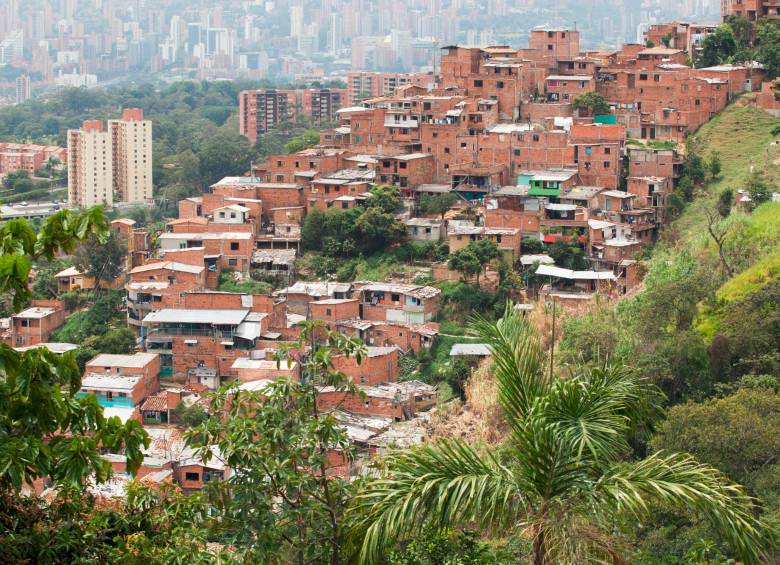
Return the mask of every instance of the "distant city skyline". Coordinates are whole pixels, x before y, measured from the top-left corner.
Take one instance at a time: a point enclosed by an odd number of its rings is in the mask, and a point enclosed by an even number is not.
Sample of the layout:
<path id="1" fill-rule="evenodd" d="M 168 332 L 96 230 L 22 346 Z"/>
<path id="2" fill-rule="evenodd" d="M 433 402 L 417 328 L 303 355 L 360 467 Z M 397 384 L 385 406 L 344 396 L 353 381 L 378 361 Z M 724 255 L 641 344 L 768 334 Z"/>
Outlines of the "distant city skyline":
<path id="1" fill-rule="evenodd" d="M 293 0 L 190 2 L 163 0 L 154 3 L 143 0 L 0 0 L 0 86 L 12 100 L 16 76 L 29 74 L 34 91 L 42 87 L 90 86 L 132 78 L 259 79 L 307 83 L 346 78 L 347 71 L 413 72 L 434 70 L 440 48 L 452 44 L 482 46 L 503 44 L 514 46 L 526 44 L 530 29 L 542 26 L 580 30 L 583 49 L 603 49 L 637 41 L 648 23 L 677 20 L 716 23 L 720 7 L 718 0 L 576 0 L 565 0 L 553 3 L 536 0 L 402 0 Z"/>

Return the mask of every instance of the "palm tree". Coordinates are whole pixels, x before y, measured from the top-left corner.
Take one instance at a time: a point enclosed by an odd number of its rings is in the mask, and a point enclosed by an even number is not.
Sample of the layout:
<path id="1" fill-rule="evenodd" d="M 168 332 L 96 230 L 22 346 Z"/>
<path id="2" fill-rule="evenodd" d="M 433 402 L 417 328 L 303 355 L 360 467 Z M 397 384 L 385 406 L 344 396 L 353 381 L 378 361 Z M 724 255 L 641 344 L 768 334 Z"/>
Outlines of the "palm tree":
<path id="1" fill-rule="evenodd" d="M 470 524 L 498 533 L 523 535 L 532 542 L 530 561 L 534 565 L 600 563 L 624 563 L 616 539 L 612 534 L 623 517 L 639 519 L 652 503 L 663 502 L 707 518 L 744 564 L 758 564 L 770 549 L 769 537 L 756 517 L 752 498 L 712 467 L 698 463 L 690 455 L 656 453 L 641 461 L 630 461 L 629 437 L 654 417 L 660 393 L 631 376 L 623 367 L 578 368 L 566 379 L 555 378 L 547 372 L 544 351 L 528 322 L 508 306 L 502 319 L 495 323 L 478 320 L 474 330 L 491 347 L 500 404 L 511 427 L 511 435 L 500 455 L 476 449 L 460 441 L 446 440 L 389 455 L 383 463 L 384 473 L 366 480 L 354 503 L 352 537 L 358 562 L 377 562 L 388 547 L 420 530 L 424 524 L 439 528 Z"/>

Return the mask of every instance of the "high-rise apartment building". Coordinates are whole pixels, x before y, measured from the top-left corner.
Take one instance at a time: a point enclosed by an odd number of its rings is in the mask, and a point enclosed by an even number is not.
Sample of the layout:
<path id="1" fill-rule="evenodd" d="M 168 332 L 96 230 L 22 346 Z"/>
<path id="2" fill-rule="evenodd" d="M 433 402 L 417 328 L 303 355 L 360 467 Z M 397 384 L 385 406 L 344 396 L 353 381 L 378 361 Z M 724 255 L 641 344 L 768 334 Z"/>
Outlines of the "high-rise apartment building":
<path id="1" fill-rule="evenodd" d="M 346 105 L 347 92 L 343 89 L 298 89 L 294 90 L 266 89 L 242 91 L 239 96 L 240 134 L 246 136 L 254 145 L 258 138 L 272 128 L 286 121 L 302 118 L 320 125 L 336 121 L 336 111 Z"/>
<path id="2" fill-rule="evenodd" d="M 144 119 L 143 109 L 124 109 L 121 120 L 109 120 L 108 124 L 112 139 L 113 169 L 113 187 L 117 200 L 123 202 L 139 202 L 151 199 L 153 195 L 152 174 L 152 121 Z"/>
<path id="3" fill-rule="evenodd" d="M 141 202 L 152 198 L 152 122 L 144 119 L 142 109 L 125 109 L 121 119 L 108 121 L 108 128 L 104 129 L 102 121 L 97 120 L 85 121 L 81 129 L 68 131 L 68 200 L 71 206 L 88 207 L 100 204 L 111 206 L 116 202 Z"/>
<path id="4" fill-rule="evenodd" d="M 31 91 L 31 83 L 29 75 L 21 75 L 16 78 L 16 103 L 19 104 L 31 99 L 32 96 Z"/>
<path id="5" fill-rule="evenodd" d="M 81 129 L 68 131 L 67 137 L 68 143 L 68 202 L 70 206 L 87 207 L 102 204 L 109 206 L 113 205 L 112 172 L 112 144 L 111 133 L 104 130 L 102 122 L 98 120 L 90 120 L 84 122 Z"/>
<path id="6" fill-rule="evenodd" d="M 267 89 L 265 90 L 258 90 L 242 91 L 239 96 L 239 117 L 240 121 L 239 128 L 240 134 L 248 138 L 251 143 L 255 144 L 258 137 L 266 132 L 271 128 L 289 119 L 291 110 L 288 106 L 288 92 L 284 90 Z"/>

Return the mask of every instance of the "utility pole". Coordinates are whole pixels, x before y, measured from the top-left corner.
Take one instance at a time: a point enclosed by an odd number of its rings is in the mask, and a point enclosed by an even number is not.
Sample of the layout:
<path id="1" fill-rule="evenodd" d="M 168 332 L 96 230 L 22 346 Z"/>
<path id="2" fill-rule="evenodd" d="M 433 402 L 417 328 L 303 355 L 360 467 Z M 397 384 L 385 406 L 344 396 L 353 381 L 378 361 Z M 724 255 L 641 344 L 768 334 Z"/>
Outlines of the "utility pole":
<path id="1" fill-rule="evenodd" d="M 556 303 L 553 295 L 552 306 L 552 338 L 550 356 L 550 379 L 553 380 L 554 362 L 555 338 L 556 322 Z"/>

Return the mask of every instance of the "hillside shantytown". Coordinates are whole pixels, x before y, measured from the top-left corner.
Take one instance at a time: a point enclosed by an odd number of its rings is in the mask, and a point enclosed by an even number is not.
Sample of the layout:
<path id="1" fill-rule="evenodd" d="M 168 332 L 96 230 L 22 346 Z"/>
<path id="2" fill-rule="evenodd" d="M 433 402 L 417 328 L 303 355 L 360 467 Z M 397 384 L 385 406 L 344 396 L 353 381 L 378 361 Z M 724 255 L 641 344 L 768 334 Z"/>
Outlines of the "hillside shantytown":
<path id="1" fill-rule="evenodd" d="M 693 67 L 704 40 L 718 26 L 678 22 L 649 25 L 642 42 L 611 51 L 582 50 L 577 29 L 533 28 L 527 47 L 444 45 L 433 73 L 352 73 L 345 89 L 253 89 L 239 93 L 237 132 L 254 143 L 303 114 L 321 127 L 318 140 L 303 150 L 270 155 L 211 184 L 202 194 L 181 198 L 161 226 L 143 225 L 124 214 L 130 207 L 153 208 L 153 123 L 140 108 L 123 108 L 106 122 L 94 118 L 67 132 L 67 148 L 0 142 L 0 175 L 67 166 L 67 202 L 2 205 L 2 219 L 41 221 L 60 212 L 101 206 L 114 211 L 109 239 L 123 248 L 118 265 L 89 269 L 83 251 L 57 253 L 68 265 L 49 274 L 33 268 L 30 285 L 49 277 L 52 297 L 34 299 L 0 323 L 0 340 L 20 353 L 45 347 L 57 356 L 84 349 L 84 343 L 61 341 L 89 307 L 79 296 L 122 296 L 106 310 L 121 312 L 110 327 L 132 337 L 125 353 L 100 353 L 93 335 L 76 398 L 94 398 L 106 416 L 139 423 L 150 439 L 138 468 L 123 447 L 101 450 L 100 457 L 111 464 L 112 478 L 88 486 L 97 497 L 126 499 L 135 479 L 157 491 L 175 485 L 187 496 L 236 475 L 217 444 L 193 447 L 186 434 L 205 418 L 228 419 L 214 408 L 213 395 L 229 390 L 223 410 L 230 410 L 230 393 L 266 391 L 281 381 L 306 382 L 317 339 L 355 338 L 365 345 L 360 356 L 337 350 L 328 362 L 351 386 L 321 383 L 316 386 L 316 412 L 333 415 L 349 444 L 328 446 L 323 476 L 351 480 L 368 475 L 371 462 L 396 449 L 427 445 L 432 420 L 441 419 L 441 386 L 404 368 L 409 359 L 431 358 L 445 343 L 444 362 L 465 364 L 469 372 L 490 366 L 493 346 L 452 329 L 441 286 L 462 280 L 490 290 L 511 275 L 518 281 L 508 294 L 520 319 L 549 304 L 563 312 L 580 312 L 599 302 L 633 294 L 643 285 L 643 261 L 669 223 L 679 218 L 686 164 L 696 153 L 689 139 L 735 100 L 751 94 L 756 106 L 777 117 L 780 109 L 765 67 L 755 60 Z M 314 218 L 332 219 L 348 215 L 368 224 L 361 233 L 391 250 L 412 243 L 445 250 L 398 272 L 371 278 L 318 273 L 305 258 Z M 770 13 L 772 3 L 724 3 L 724 13 L 754 20 Z M 31 494 L 52 496 L 52 477 L 43 474 L 24 487 Z M 734 210 L 751 210 L 751 194 L 740 189 L 734 196 Z M 387 215 L 392 237 L 369 235 Z M 552 251 L 563 249 L 578 259 L 563 264 Z"/>

